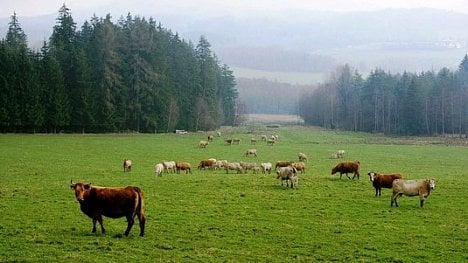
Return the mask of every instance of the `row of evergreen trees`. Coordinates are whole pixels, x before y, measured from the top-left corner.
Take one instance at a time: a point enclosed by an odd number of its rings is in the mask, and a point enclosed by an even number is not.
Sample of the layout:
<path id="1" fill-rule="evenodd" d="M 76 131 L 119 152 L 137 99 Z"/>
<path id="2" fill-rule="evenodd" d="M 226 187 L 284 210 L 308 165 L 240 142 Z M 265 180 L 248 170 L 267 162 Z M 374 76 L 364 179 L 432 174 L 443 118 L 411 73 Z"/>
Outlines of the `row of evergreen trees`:
<path id="1" fill-rule="evenodd" d="M 4 132 L 56 132 L 60 131 L 81 132 L 111 132 L 115 131 L 166 132 L 176 129 L 199 130 L 211 130 L 223 124 L 232 124 L 236 122 L 236 109 L 237 93 L 232 72 L 226 65 L 221 66 L 215 55 L 211 52 L 209 43 L 203 35 L 196 46 L 179 38 L 176 34 L 158 24 L 152 19 L 128 16 L 113 23 L 109 14 L 104 18 L 93 17 L 78 30 L 69 10 L 64 4 L 60 9 L 51 37 L 39 51 L 30 50 L 27 45 L 27 38 L 15 14 L 11 18 L 6 38 L 0 42 L 0 130 Z"/>
<path id="2" fill-rule="evenodd" d="M 312 93 L 302 96 L 299 107 L 300 114 L 307 124 L 353 131 L 359 131 L 400 135 L 452 135 L 467 136 L 468 132 L 468 58 L 466 54 L 457 71 L 453 72 L 445 67 L 436 73 L 431 71 L 414 74 L 406 72 L 402 74 L 391 74 L 379 69 L 372 71 L 366 79 L 347 65 L 340 67 L 332 77 Z"/>

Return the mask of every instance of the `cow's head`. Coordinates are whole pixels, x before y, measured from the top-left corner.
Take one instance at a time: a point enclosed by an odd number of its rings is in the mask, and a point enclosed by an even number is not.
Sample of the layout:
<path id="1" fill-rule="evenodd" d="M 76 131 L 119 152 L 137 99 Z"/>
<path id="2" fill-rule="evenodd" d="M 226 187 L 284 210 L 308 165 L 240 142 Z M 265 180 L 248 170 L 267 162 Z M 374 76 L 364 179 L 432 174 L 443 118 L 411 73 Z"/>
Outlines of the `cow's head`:
<path id="1" fill-rule="evenodd" d="M 77 201 L 81 203 L 82 202 L 85 200 L 85 194 L 91 187 L 91 183 L 87 184 L 81 183 L 83 182 L 79 182 L 77 183 L 71 183 L 70 188 L 75 191 L 75 196 Z"/>
<path id="2" fill-rule="evenodd" d="M 435 179 L 427 179 L 426 181 L 428 182 L 429 186 L 429 187 L 432 191 L 435 187 L 436 182 Z"/>
<path id="3" fill-rule="evenodd" d="M 331 175 L 332 175 L 338 172 L 338 166 L 334 166 L 336 167 L 332 168 Z"/>
<path id="4" fill-rule="evenodd" d="M 370 172 L 372 171 L 368 172 L 369 178 L 371 182 L 373 182 L 376 175 L 376 173 L 374 172 Z"/>

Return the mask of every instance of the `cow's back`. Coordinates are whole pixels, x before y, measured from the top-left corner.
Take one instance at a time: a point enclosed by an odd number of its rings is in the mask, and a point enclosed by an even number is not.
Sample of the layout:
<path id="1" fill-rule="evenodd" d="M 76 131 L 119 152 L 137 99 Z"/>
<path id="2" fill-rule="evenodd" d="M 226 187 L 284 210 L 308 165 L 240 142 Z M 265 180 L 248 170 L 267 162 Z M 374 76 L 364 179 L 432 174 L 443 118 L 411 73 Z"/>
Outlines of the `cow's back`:
<path id="1" fill-rule="evenodd" d="M 408 196 L 414 196 L 419 194 L 419 192 L 420 188 L 424 186 L 425 182 L 420 180 L 414 180 L 394 179 L 392 187 L 394 192 L 402 193 Z"/>
<path id="2" fill-rule="evenodd" d="M 85 203 L 81 205 L 83 212 L 88 213 L 83 210 L 83 205 L 88 206 L 84 209 L 91 211 L 95 210 L 99 213 L 105 216 L 113 218 L 117 218 L 128 215 L 134 212 L 138 204 L 139 200 L 141 191 L 139 188 L 129 186 L 124 188 L 122 187 L 110 187 L 108 188 L 94 187 L 90 190 L 89 197 L 87 197 Z"/>

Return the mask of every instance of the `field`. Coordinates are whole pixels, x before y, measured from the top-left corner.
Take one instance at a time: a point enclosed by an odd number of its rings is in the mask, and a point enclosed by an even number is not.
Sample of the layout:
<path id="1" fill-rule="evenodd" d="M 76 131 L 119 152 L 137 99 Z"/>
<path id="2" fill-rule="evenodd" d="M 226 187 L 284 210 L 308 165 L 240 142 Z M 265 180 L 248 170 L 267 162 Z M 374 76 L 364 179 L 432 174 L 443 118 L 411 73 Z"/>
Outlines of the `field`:
<path id="1" fill-rule="evenodd" d="M 283 127 L 268 130 L 256 125 L 253 130 L 237 129 L 223 130 L 223 134 L 204 149 L 197 148 L 198 141 L 206 138 L 206 133 L 140 135 L 136 134 L 85 135 L 0 135 L 0 161 L 2 165 L 0 173 L 0 262 L 43 262 L 314 262 L 318 261 L 381 262 L 468 262 L 468 191 L 462 189 L 468 181 L 468 172 L 464 169 L 468 161 L 468 148 L 465 140 L 430 138 L 393 138 L 359 133 L 333 132 L 313 128 L 297 127 Z M 90 182 L 95 185 L 110 186 L 136 185 L 141 187 L 145 195 L 147 226 L 145 237 L 138 237 L 139 227 L 136 223 L 128 238 L 122 235 L 126 227 L 125 219 L 104 219 L 107 234 L 91 233 L 92 221 L 82 214 L 70 188 L 70 180 Z M 235 161 L 258 161 L 296 160 L 298 152 L 305 152 L 310 157 L 305 174 L 300 175 L 298 191 L 282 187 L 272 174 L 227 174 L 223 171 L 202 171 L 195 169 L 199 161 L 210 157 Z M 367 175 L 368 170 L 387 172 L 401 172 L 408 178 L 436 178 L 436 188 L 426 201 L 424 208 L 419 208 L 418 197 L 402 197 L 399 201 L 400 207 L 390 207 L 390 189 L 383 189 L 381 197 L 376 197 Z M 328 157 L 336 149 L 346 149 L 345 160 L 361 160 L 361 179 L 351 180 L 330 175 L 330 170 L 339 161 Z M 192 174 L 166 174 L 155 178 L 153 165 L 162 160 L 190 161 L 195 168 Z M 261 143 L 253 146 L 248 143 L 251 136 L 279 133 L 279 142 L 272 147 Z M 134 165 L 132 172 L 124 173 L 121 165 L 124 158 L 132 158 Z M 238 137 L 242 139 L 241 144 L 228 146 L 223 143 L 224 137 Z M 242 157 L 247 148 L 257 148 L 259 157 Z"/>

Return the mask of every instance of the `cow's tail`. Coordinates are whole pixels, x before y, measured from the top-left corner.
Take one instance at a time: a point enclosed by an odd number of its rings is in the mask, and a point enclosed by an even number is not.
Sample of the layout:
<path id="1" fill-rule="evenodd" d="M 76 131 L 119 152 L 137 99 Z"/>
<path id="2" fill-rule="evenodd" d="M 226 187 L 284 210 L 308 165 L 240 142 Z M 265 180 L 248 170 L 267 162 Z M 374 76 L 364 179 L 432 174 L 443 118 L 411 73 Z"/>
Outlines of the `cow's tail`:
<path id="1" fill-rule="evenodd" d="M 137 194 L 136 196 L 134 212 L 132 217 L 135 218 L 133 217 L 137 216 L 139 220 L 140 230 L 140 236 L 143 236 L 144 234 L 145 223 L 146 219 L 144 215 L 144 207 L 145 209 L 143 193 L 139 187 L 134 187 L 134 191 L 135 190 Z"/>

